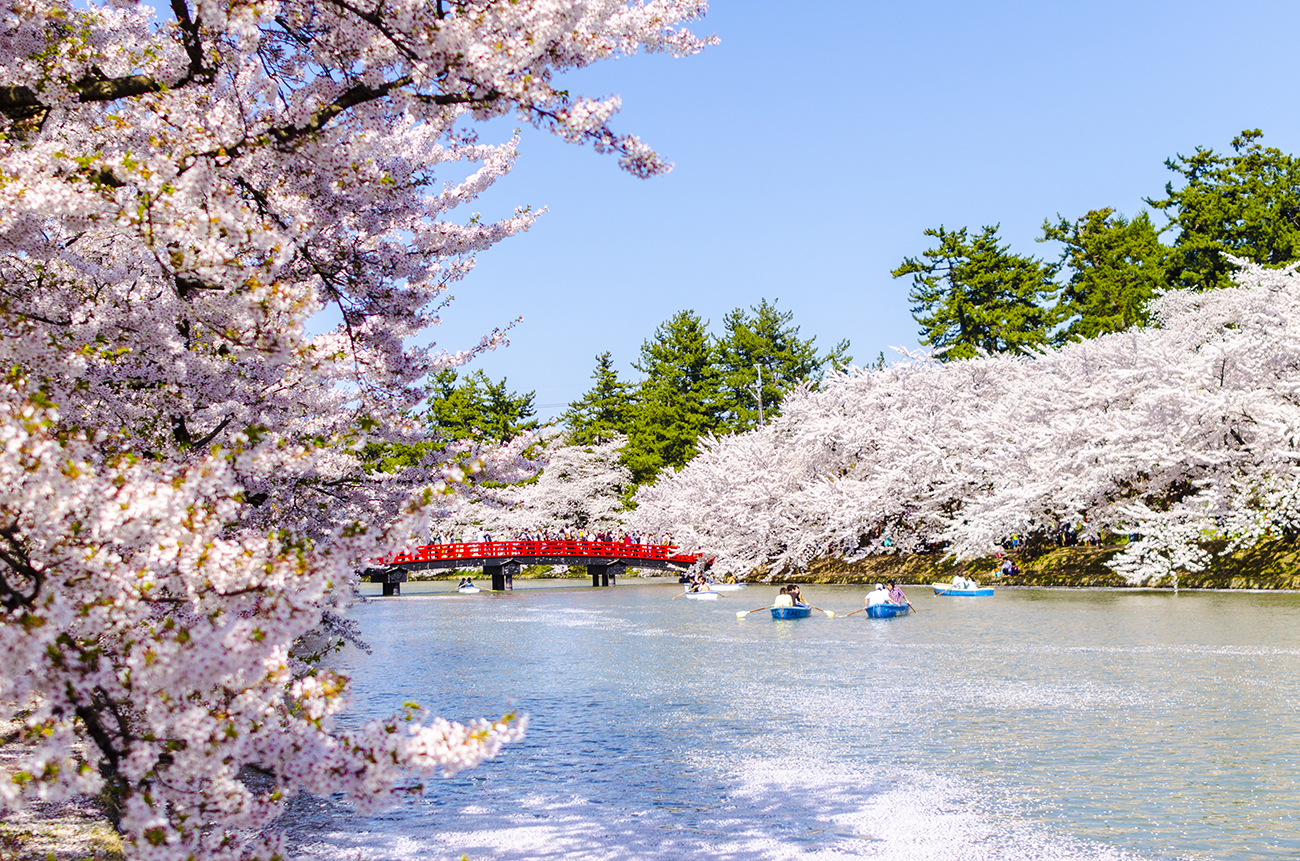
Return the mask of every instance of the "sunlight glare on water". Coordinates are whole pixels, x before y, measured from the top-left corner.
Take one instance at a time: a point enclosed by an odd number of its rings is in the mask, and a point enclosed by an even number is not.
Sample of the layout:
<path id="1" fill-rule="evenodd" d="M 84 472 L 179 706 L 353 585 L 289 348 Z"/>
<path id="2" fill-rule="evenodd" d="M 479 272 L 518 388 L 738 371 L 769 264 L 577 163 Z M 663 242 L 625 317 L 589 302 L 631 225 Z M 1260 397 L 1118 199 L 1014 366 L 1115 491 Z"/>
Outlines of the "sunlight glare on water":
<path id="1" fill-rule="evenodd" d="M 738 621 L 735 613 L 770 601 L 773 588 L 755 586 L 713 602 L 670 601 L 676 587 L 635 580 L 609 589 L 526 583 L 512 594 L 451 595 L 446 583 L 405 585 L 406 596 L 369 601 L 355 609 L 373 653 L 348 650 L 338 661 L 356 679 L 349 723 L 393 712 L 412 699 L 456 720 L 519 709 L 530 714 L 529 736 L 492 763 L 430 786 L 425 796 L 364 819 L 331 799 L 296 801 L 285 826 L 299 851 L 324 858 L 533 859 L 931 859 L 1288 859 L 1300 856 L 1294 813 L 1300 794 L 1294 751 L 1300 690 L 1290 670 L 1299 655 L 1300 595 L 1004 591 L 989 599 L 938 598 L 911 589 L 919 614 L 886 621 L 841 615 L 862 605 L 862 587 L 808 587 L 804 594 L 838 616 L 776 622 L 762 612 Z"/>

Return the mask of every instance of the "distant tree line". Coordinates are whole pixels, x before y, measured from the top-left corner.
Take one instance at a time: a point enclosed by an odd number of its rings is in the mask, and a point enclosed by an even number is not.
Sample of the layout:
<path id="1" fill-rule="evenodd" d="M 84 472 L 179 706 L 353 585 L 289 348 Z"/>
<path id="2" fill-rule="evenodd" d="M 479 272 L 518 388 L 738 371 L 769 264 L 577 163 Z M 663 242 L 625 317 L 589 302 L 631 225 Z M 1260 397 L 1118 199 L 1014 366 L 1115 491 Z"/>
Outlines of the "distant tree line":
<path id="1" fill-rule="evenodd" d="M 699 437 L 748 430 L 779 413 L 783 397 L 803 383 L 816 387 L 828 370 L 846 367 L 851 361 L 846 340 L 824 353 L 818 351 L 815 337 L 803 338 L 790 312 L 765 299 L 749 309 L 737 308 L 725 315 L 720 337 L 709 333 L 709 323 L 691 310 L 680 311 L 658 326 L 653 335 L 642 344 L 634 367 L 641 375 L 640 381 L 621 380 L 610 351 L 597 355 L 592 388 L 570 406 L 560 419 L 568 444 L 589 447 L 624 439 L 619 461 L 633 476 L 633 488 L 650 481 L 665 467 L 680 468 L 695 455 Z M 373 445 L 368 454 L 375 468 L 389 470 L 421 461 L 425 454 L 459 440 L 501 443 L 540 426 L 535 417 L 535 393 L 512 393 L 505 378 L 494 382 L 481 371 L 463 376 L 449 368 L 431 380 L 431 394 L 419 419 L 427 426 L 428 441 L 407 445 Z"/>
<path id="2" fill-rule="evenodd" d="M 1188 288 L 1201 291 L 1230 285 L 1231 256 L 1267 266 L 1280 266 L 1300 260 L 1300 159 L 1261 144 L 1261 130 L 1245 130 L 1232 140 L 1229 155 L 1198 147 L 1193 156 L 1177 156 L 1164 162 L 1180 179 L 1166 184 L 1164 197 L 1144 199 L 1148 205 L 1168 220 L 1159 230 L 1145 211 L 1129 219 L 1110 208 L 1095 209 L 1073 220 L 1058 215 L 1044 221 L 1040 242 L 1061 242 L 1061 257 L 1054 262 L 1012 252 L 998 237 L 998 224 L 977 231 L 941 227 L 924 231 L 935 242 L 922 255 L 907 258 L 891 273 L 897 278 L 912 275 L 912 312 L 921 327 L 921 343 L 941 351 L 943 360 L 970 358 L 979 353 L 1015 352 L 1076 341 L 1145 324 L 1147 302 L 1165 288 Z"/>
<path id="3" fill-rule="evenodd" d="M 666 467 L 681 468 L 696 454 L 700 437 L 750 430 L 777 413 L 786 394 L 803 384 L 817 386 L 827 371 L 847 366 L 851 361 L 846 340 L 824 354 L 818 351 L 814 337 L 803 339 L 790 311 L 780 311 L 775 304 L 763 299 L 757 307 L 735 309 L 724 316 L 722 336 L 710 335 L 707 323 L 691 310 L 680 311 L 659 326 L 642 345 L 634 367 L 642 376 L 639 382 L 620 381 L 610 351 L 598 355 L 591 389 L 571 405 L 562 418 L 574 445 L 600 444 L 620 436 L 627 438 L 620 457 L 638 486 L 649 482 Z"/>

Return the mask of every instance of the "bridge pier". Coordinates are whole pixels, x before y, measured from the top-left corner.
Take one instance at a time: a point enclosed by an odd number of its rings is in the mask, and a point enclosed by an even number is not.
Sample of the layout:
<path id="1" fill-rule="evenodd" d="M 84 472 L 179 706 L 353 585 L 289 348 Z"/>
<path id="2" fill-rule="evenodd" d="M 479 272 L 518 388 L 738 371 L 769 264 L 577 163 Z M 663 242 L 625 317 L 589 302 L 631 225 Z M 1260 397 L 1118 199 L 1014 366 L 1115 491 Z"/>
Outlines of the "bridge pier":
<path id="1" fill-rule="evenodd" d="M 520 563 L 512 560 L 499 565 L 483 565 L 483 578 L 491 578 L 493 591 L 513 591 L 513 577 L 520 573 Z"/>
<path id="2" fill-rule="evenodd" d="M 366 569 L 363 573 L 363 577 L 373 583 L 377 582 L 382 584 L 382 596 L 400 596 L 400 584 L 408 579 L 407 572 L 395 566 L 390 566 L 382 568 L 374 568 Z"/>
<path id="3" fill-rule="evenodd" d="M 620 560 L 605 564 L 590 564 L 585 567 L 592 578 L 592 587 L 606 587 L 616 585 L 617 577 L 625 575 L 627 568 L 626 564 Z"/>

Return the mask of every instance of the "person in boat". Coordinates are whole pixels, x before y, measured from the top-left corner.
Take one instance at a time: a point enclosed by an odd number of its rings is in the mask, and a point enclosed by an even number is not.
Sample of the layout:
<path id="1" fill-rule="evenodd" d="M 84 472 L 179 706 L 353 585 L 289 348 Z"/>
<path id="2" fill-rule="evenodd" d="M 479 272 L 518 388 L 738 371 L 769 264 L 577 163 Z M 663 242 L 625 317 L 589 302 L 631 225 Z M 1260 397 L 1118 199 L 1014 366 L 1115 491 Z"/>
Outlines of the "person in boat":
<path id="1" fill-rule="evenodd" d="M 888 580 L 889 589 L 888 598 L 889 602 L 898 605 L 910 605 L 906 595 L 897 584 L 896 580 Z"/>
<path id="2" fill-rule="evenodd" d="M 788 587 L 782 587 L 772 607 L 792 607 L 795 603 L 788 591 Z"/>
<path id="3" fill-rule="evenodd" d="M 791 598 L 794 605 L 797 606 L 806 606 L 807 604 L 803 599 L 798 586 L 794 584 L 789 584 L 786 588 L 788 593 Z"/>
<path id="4" fill-rule="evenodd" d="M 864 603 L 867 608 L 883 604 L 889 602 L 889 594 L 883 585 L 878 583 L 873 590 L 868 593 Z"/>

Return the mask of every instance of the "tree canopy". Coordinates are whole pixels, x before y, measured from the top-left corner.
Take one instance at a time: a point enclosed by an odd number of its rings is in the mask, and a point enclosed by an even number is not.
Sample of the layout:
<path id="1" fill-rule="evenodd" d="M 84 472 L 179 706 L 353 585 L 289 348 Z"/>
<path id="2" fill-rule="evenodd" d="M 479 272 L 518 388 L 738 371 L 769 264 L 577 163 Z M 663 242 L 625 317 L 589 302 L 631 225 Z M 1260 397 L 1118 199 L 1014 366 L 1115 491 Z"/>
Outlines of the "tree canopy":
<path id="1" fill-rule="evenodd" d="M 433 376 L 432 392 L 427 402 L 424 420 L 432 435 L 440 441 L 475 440 L 499 444 L 507 442 L 523 432 L 538 429 L 538 422 L 533 420 L 535 393 L 516 393 L 508 390 L 506 377 L 494 383 L 480 370 L 460 378 L 455 369 L 444 369 Z"/>
<path id="2" fill-rule="evenodd" d="M 1155 225 L 1145 210 L 1130 219 L 1106 206 L 1072 220 L 1061 216 L 1043 221 L 1041 241 L 1062 243 L 1061 259 L 1055 265 L 1013 253 L 997 242 L 996 228 L 986 227 L 972 239 L 964 228 L 952 232 L 942 227 L 924 232 L 939 241 L 919 257 L 908 257 L 892 273 L 896 278 L 912 274 L 913 315 L 920 325 L 921 343 L 941 350 L 944 360 L 969 358 L 978 352 L 1017 352 L 1049 342 L 1058 345 L 1145 324 L 1149 301 L 1165 289 L 1209 290 L 1230 285 L 1234 267 L 1230 257 L 1277 268 L 1300 260 L 1300 159 L 1261 144 L 1261 130 L 1245 130 L 1231 141 L 1231 155 L 1199 146 L 1191 157 L 1177 156 L 1164 162 L 1180 179 L 1167 183 L 1164 198 L 1146 198 L 1146 203 L 1167 218 L 1163 226 Z"/>
<path id="3" fill-rule="evenodd" d="M 828 368 L 842 369 L 851 363 L 847 341 L 841 341 L 826 355 L 819 354 L 815 344 L 816 338 L 801 339 L 799 326 L 793 324 L 793 311 L 780 311 L 775 304 L 764 299 L 747 311 L 735 308 L 724 317 L 724 333 L 717 343 L 717 360 L 720 375 L 721 427 L 731 432 L 747 430 L 759 424 L 761 402 L 764 419 L 779 414 L 781 402 L 788 393 L 801 384 L 819 384 Z"/>
<path id="4" fill-rule="evenodd" d="M 919 257 L 908 257 L 891 273 L 895 278 L 912 275 L 913 316 L 922 327 L 921 343 L 937 349 L 945 360 L 971 358 L 981 352 L 1019 352 L 1046 344 L 1055 318 L 1046 304 L 1055 294 L 1055 267 L 1034 258 L 1010 253 L 997 237 L 998 225 L 985 227 L 972 238 L 964 227 L 952 232 L 942 227 L 924 231 L 937 242 Z"/>
<path id="5" fill-rule="evenodd" d="M 683 546 L 715 558 L 715 570 L 737 574 L 804 570 L 812 559 L 941 550 L 965 559 L 994 554 L 1012 534 L 1040 541 L 1064 525 L 1086 537 L 1135 536 L 1112 561 L 1113 567 L 1135 584 L 1202 567 L 1217 547 L 1248 547 L 1270 536 L 1300 536 L 1300 473 L 1293 436 L 1300 414 L 1293 390 L 1300 384 L 1300 274 L 1248 265 L 1227 289 L 1170 291 L 1151 302 L 1152 326 L 1086 340 L 1029 356 L 1002 353 L 958 362 L 900 361 L 886 368 L 837 376 L 817 391 L 798 391 L 787 399 L 784 413 L 766 428 L 707 442 L 690 465 L 639 491 L 630 528 L 672 533 Z"/>
<path id="6" fill-rule="evenodd" d="M 527 207 L 493 220 L 460 210 L 510 171 L 520 140 L 480 144 L 474 128 L 493 117 L 512 116 L 617 157 L 622 168 L 643 178 L 669 169 L 648 145 L 610 126 L 618 97 L 593 99 L 554 85 L 554 78 L 614 56 L 650 51 L 687 55 L 706 45 L 686 28 L 701 4 L 480 0 L 356 4 L 339 0 L 174 0 L 160 7 L 132 1 L 0 0 L 0 436 L 0 722 L 17 721 L 26 742 L 0 764 L 0 809 L 88 793 L 103 797 L 129 858 L 175 861 L 282 859 L 289 851 L 273 824 L 296 795 L 316 792 L 371 811 L 426 778 L 474 766 L 522 735 L 520 715 L 452 724 L 411 703 L 392 717 L 339 727 L 351 680 L 320 660 L 358 632 L 340 612 L 353 597 L 359 567 L 425 533 L 433 515 L 477 494 L 479 479 L 517 480 L 527 467 L 516 448 L 462 441 L 398 471 L 370 472 L 366 445 L 423 439 L 417 413 L 428 377 L 502 341 L 494 332 L 469 352 L 447 354 L 421 338 L 477 255 L 534 223 Z M 339 325 L 317 336 L 308 325 L 328 310 Z"/>
<path id="7" fill-rule="evenodd" d="M 600 445 L 626 436 L 631 425 L 635 403 L 632 384 L 619 380 L 610 351 L 605 351 L 597 357 L 597 366 L 592 375 L 594 386 L 578 400 L 572 403 L 561 418 L 567 427 L 570 442 L 580 445 Z"/>
<path id="8" fill-rule="evenodd" d="M 708 323 L 691 310 L 681 311 L 660 325 L 642 345 L 634 367 L 643 377 L 637 382 L 620 381 L 609 351 L 598 356 L 591 389 L 571 405 L 563 417 L 571 443 L 590 445 L 625 438 L 620 457 L 633 476 L 634 486 L 650 482 L 666 468 L 680 468 L 696 454 L 701 437 L 745 430 L 758 425 L 758 368 L 762 368 L 762 404 L 766 419 L 779 415 L 784 397 L 802 385 L 819 386 L 828 371 L 844 369 L 851 361 L 846 340 L 824 354 L 818 352 L 814 338 L 803 339 L 790 311 L 781 311 L 776 304 L 765 299 L 748 310 L 737 308 L 725 315 L 721 337 L 708 332 Z"/>
<path id="9" fill-rule="evenodd" d="M 1056 223 L 1044 222 L 1042 240 L 1062 243 L 1060 269 L 1068 273 L 1053 310 L 1057 322 L 1065 325 L 1053 333 L 1052 340 L 1058 344 L 1124 330 L 1147 322 L 1147 304 L 1163 286 L 1168 248 L 1160 243 L 1158 234 L 1145 211 L 1130 220 L 1108 208 L 1089 212 L 1072 223 L 1059 216 Z"/>
<path id="10" fill-rule="evenodd" d="M 1191 157 L 1179 155 L 1164 162 L 1168 168 L 1180 176 L 1180 184 L 1167 183 L 1164 198 L 1146 200 L 1148 204 L 1165 215 L 1174 234 L 1165 276 L 1167 286 L 1202 290 L 1228 286 L 1233 267 L 1227 255 L 1270 266 L 1280 266 L 1300 259 L 1300 159 L 1261 144 L 1262 130 L 1245 130 L 1231 141 L 1232 154 L 1226 155 L 1199 146 Z"/>
<path id="11" fill-rule="evenodd" d="M 628 443 L 624 450 L 624 461 L 638 484 L 648 481 L 666 467 L 681 467 L 697 452 L 696 440 L 719 427 L 721 415 L 720 388 L 721 383 L 715 346 L 704 321 L 692 311 L 683 310 L 658 326 L 653 335 L 642 344 L 639 359 L 633 366 L 645 377 L 638 387 L 636 406 L 628 432 Z"/>

